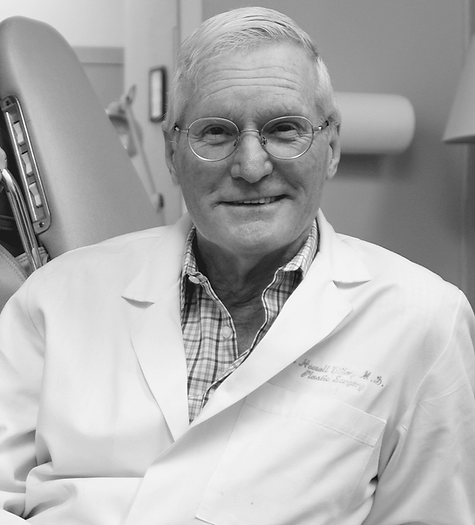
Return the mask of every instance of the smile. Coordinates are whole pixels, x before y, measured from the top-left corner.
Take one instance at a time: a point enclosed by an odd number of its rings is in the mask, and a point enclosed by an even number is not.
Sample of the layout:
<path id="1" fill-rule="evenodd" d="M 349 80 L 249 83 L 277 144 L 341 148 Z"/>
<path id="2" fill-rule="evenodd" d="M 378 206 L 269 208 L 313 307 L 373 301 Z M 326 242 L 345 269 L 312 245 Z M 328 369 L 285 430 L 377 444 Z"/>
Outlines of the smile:
<path id="1" fill-rule="evenodd" d="M 270 204 L 280 199 L 280 197 L 264 197 L 262 198 L 250 200 L 234 201 L 229 203 L 229 204 L 236 205 L 261 205 Z"/>

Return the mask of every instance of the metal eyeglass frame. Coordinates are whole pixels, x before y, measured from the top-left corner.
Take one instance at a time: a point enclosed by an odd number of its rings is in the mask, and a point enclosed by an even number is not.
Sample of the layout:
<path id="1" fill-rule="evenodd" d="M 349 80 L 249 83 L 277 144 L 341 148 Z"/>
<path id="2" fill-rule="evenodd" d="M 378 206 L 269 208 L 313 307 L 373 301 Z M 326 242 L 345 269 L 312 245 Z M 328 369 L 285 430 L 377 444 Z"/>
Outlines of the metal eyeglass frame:
<path id="1" fill-rule="evenodd" d="M 197 119 L 191 123 L 188 128 L 180 128 L 176 122 L 173 128 L 175 132 L 186 133 L 187 137 L 187 142 L 190 149 L 197 158 L 206 162 L 216 162 L 224 160 L 230 157 L 238 149 L 242 134 L 247 132 L 258 133 L 261 145 L 270 157 L 280 160 L 294 160 L 304 155 L 310 148 L 313 142 L 315 134 L 320 132 L 327 128 L 331 123 L 328 119 L 318 126 L 313 126 L 310 120 L 303 116 L 297 115 L 290 115 L 288 116 L 283 116 L 272 119 L 265 123 L 260 130 L 251 128 L 240 130 L 236 124 L 232 120 L 219 117 L 205 117 Z M 225 122 L 232 125 L 236 129 L 237 137 L 234 147 L 231 152 L 222 158 L 216 159 L 209 159 L 198 154 L 193 148 L 190 142 L 189 136 L 189 132 L 192 126 L 197 122 L 210 119 Z M 312 137 L 306 149 L 299 154 L 289 157 L 280 157 L 269 152 L 266 147 L 267 139 L 262 134 L 262 130 L 271 123 L 276 123 L 293 118 L 303 119 L 309 123 L 312 131 Z"/>

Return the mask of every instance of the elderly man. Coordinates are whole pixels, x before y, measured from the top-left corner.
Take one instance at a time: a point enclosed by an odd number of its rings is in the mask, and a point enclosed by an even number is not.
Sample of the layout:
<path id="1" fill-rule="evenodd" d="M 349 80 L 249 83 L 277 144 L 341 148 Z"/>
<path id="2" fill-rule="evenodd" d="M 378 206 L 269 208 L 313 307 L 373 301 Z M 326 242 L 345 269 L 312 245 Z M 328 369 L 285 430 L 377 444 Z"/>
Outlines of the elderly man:
<path id="1" fill-rule="evenodd" d="M 173 226 L 132 234 L 61 256 L 34 274 L 7 306 L 0 320 L 0 523 L 14 525 L 29 520 L 36 525 L 181 525 L 197 523 L 220 525 L 408 525 L 474 525 L 475 515 L 474 317 L 462 293 L 435 275 L 379 247 L 334 232 L 319 209 L 324 182 L 335 174 L 339 159 L 339 119 L 328 74 L 310 38 L 288 18 L 270 9 L 239 9 L 210 19 L 184 44 L 172 90 L 165 130 L 167 158 L 172 177 L 181 187 L 189 213 Z"/>

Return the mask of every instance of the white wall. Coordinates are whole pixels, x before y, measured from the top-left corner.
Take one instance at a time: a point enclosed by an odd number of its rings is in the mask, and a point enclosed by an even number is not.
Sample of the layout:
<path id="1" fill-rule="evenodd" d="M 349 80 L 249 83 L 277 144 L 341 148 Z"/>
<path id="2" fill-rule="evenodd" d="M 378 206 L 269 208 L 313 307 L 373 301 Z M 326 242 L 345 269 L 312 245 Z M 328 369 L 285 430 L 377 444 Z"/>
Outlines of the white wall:
<path id="1" fill-rule="evenodd" d="M 144 136 L 144 146 L 158 191 L 164 196 L 165 202 L 163 221 L 169 224 L 175 222 L 183 212 L 181 190 L 173 184 L 165 161 L 163 137 L 161 123 L 149 121 L 149 72 L 151 68 L 166 67 L 168 80 L 174 69 L 176 54 L 181 39 L 194 29 L 201 21 L 201 0 L 125 0 L 125 87 L 136 85 L 137 91 L 133 109 L 142 127 Z M 141 167 L 139 162 L 133 162 L 139 172 Z"/>
<path id="2" fill-rule="evenodd" d="M 72 46 L 87 46 L 122 47 L 124 43 L 124 0 L 0 0 L 0 20 L 17 15 L 29 17 L 43 21 L 51 25 L 59 31 Z"/>

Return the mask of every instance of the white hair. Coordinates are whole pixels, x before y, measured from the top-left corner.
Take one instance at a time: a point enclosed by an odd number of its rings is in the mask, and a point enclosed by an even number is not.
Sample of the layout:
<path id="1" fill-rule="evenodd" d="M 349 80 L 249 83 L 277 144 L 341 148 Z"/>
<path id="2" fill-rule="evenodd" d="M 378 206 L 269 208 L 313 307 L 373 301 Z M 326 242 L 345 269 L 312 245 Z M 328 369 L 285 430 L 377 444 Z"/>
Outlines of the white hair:
<path id="1" fill-rule="evenodd" d="M 215 16 L 207 20 L 184 41 L 179 54 L 177 67 L 170 88 L 167 113 L 163 129 L 170 133 L 186 112 L 188 102 L 197 90 L 200 71 L 210 60 L 224 53 L 232 51 L 250 51 L 270 44 L 290 43 L 304 50 L 314 65 L 317 84 L 315 88 L 315 99 L 317 108 L 330 123 L 339 126 L 340 116 L 335 101 L 329 73 L 318 52 L 315 44 L 308 34 L 304 31 L 290 18 L 275 10 L 259 7 L 235 9 Z"/>

